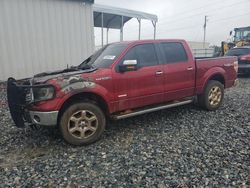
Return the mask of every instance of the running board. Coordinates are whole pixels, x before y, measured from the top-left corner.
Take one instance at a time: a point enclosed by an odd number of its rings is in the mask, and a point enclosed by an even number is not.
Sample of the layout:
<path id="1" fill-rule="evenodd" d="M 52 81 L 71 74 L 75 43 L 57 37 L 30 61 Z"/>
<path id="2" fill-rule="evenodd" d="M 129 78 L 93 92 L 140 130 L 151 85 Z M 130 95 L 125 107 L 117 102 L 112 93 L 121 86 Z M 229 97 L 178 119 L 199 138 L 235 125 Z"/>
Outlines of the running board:
<path id="1" fill-rule="evenodd" d="M 165 109 L 179 106 L 192 103 L 194 101 L 192 100 L 188 100 L 180 102 L 179 102 L 167 104 L 168 105 L 163 105 L 151 108 L 145 109 L 144 107 L 144 109 L 133 112 L 127 114 L 117 115 L 111 116 L 114 118 L 112 119 L 118 120 L 127 118 L 148 113 L 161 110 Z"/>

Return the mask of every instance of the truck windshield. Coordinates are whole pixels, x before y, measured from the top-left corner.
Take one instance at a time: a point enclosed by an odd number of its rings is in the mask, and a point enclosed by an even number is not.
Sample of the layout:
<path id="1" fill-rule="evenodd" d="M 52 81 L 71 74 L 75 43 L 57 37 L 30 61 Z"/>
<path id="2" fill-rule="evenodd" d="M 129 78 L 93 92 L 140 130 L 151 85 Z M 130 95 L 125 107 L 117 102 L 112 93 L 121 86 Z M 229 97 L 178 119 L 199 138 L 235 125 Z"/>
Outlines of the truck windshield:
<path id="1" fill-rule="evenodd" d="M 91 67 L 98 68 L 108 68 L 116 59 L 120 54 L 127 46 L 127 44 L 109 44 L 111 45 L 107 45 L 97 51 L 91 56 L 87 59 L 81 64 L 80 63 L 79 68 L 87 68 Z"/>
<path id="2" fill-rule="evenodd" d="M 235 49 L 230 49 L 226 55 L 227 56 L 240 56 L 250 54 L 250 47 L 249 49 L 247 48 L 233 48 Z"/>
<path id="3" fill-rule="evenodd" d="M 245 38 L 250 36 L 250 30 L 248 29 L 249 30 L 237 31 L 236 30 L 235 36 L 235 40 L 241 40 Z"/>

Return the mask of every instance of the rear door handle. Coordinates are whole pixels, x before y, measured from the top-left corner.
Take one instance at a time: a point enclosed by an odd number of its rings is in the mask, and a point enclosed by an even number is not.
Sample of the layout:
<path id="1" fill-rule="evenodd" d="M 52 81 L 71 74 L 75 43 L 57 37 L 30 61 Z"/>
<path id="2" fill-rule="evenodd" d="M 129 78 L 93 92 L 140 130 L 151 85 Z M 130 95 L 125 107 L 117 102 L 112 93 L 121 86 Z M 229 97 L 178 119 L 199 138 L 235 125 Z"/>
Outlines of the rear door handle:
<path id="1" fill-rule="evenodd" d="M 195 68 L 192 67 L 189 67 L 188 66 L 187 71 L 191 71 Z"/>
<path id="2" fill-rule="evenodd" d="M 158 75 L 162 75 L 163 73 L 163 71 L 158 71 L 154 74 Z"/>

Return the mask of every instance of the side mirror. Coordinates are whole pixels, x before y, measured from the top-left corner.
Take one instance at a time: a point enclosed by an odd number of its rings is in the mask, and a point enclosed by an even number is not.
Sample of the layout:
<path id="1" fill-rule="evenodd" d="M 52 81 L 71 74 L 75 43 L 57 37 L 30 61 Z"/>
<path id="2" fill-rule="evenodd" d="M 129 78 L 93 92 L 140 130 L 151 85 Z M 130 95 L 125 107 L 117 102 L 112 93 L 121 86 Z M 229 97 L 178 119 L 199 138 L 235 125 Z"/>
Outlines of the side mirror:
<path id="1" fill-rule="evenodd" d="M 137 66 L 137 60 L 126 60 L 124 61 L 123 61 L 122 65 L 119 65 L 119 71 L 122 72 L 132 71 L 136 71 L 138 67 Z"/>

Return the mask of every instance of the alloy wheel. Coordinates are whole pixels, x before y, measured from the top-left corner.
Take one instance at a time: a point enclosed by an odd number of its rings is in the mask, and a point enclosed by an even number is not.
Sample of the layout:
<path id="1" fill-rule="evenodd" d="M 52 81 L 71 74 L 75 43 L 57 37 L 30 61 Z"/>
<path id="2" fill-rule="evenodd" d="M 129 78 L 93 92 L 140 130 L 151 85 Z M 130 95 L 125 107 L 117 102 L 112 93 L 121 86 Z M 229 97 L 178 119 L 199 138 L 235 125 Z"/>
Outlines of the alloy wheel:
<path id="1" fill-rule="evenodd" d="M 220 88 L 221 87 L 215 86 L 213 87 L 212 87 L 210 91 L 208 97 L 209 95 L 208 100 L 209 98 L 209 104 L 212 106 L 216 106 L 221 102 L 222 96 L 222 92 Z"/>
<path id="2" fill-rule="evenodd" d="M 87 110 L 80 110 L 75 113 L 69 118 L 68 125 L 68 132 L 73 136 L 76 138 L 81 139 L 86 139 L 92 136 L 96 131 L 98 127 L 98 120 L 95 114 Z"/>

